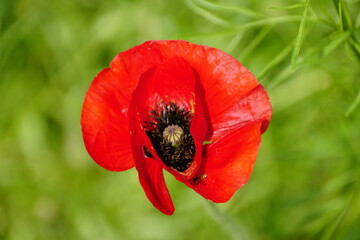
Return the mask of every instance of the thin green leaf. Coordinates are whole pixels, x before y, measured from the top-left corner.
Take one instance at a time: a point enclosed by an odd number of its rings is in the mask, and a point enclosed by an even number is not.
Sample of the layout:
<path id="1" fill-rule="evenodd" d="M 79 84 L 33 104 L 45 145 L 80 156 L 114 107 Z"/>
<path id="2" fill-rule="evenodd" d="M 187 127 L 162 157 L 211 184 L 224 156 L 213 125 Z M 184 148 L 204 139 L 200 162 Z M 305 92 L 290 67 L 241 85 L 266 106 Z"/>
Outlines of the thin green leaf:
<path id="1" fill-rule="evenodd" d="M 346 118 L 347 117 L 357 108 L 360 103 L 360 89 L 355 99 L 352 103 L 348 108 L 345 114 Z"/>
<path id="2" fill-rule="evenodd" d="M 209 21 L 217 25 L 224 27 L 232 27 L 233 25 L 225 20 L 219 17 L 196 5 L 193 1 L 194 0 L 187 0 L 186 2 L 189 7 L 190 8 L 196 13 Z"/>
<path id="3" fill-rule="evenodd" d="M 304 62 L 309 62 L 320 57 L 323 57 L 327 55 L 337 48 L 339 45 L 350 37 L 350 32 L 336 32 L 328 36 L 324 37 L 322 41 L 318 41 L 318 42 L 307 49 L 302 55 L 303 57 L 301 61 L 299 60 L 297 64 L 298 66 L 302 64 Z"/>
<path id="4" fill-rule="evenodd" d="M 245 49 L 241 52 L 239 57 L 237 59 L 244 58 L 256 48 L 261 42 L 265 37 L 270 30 L 272 29 L 273 25 L 267 25 L 260 31 Z"/>
<path id="5" fill-rule="evenodd" d="M 290 44 L 285 48 L 270 61 L 262 70 L 258 75 L 257 73 L 257 78 L 260 79 L 264 77 L 267 72 L 278 64 L 286 58 L 290 52 L 293 44 Z"/>
<path id="6" fill-rule="evenodd" d="M 298 3 L 290 5 L 286 6 L 272 7 L 267 8 L 267 10 L 287 10 L 294 9 L 302 7 L 306 6 L 305 5 L 305 3 Z"/>
<path id="7" fill-rule="evenodd" d="M 204 0 L 193 0 L 196 1 L 199 5 L 203 5 L 202 6 L 212 10 L 219 11 L 232 12 L 244 15 L 245 16 L 251 17 L 258 18 L 266 17 L 266 15 L 261 13 L 256 12 L 249 9 L 241 6 L 237 6 L 227 5 L 209 2 Z"/>
<path id="8" fill-rule="evenodd" d="M 201 38 L 202 39 L 215 37 L 218 38 L 222 38 L 230 36 L 235 34 L 239 31 L 238 29 L 230 28 L 223 28 L 222 30 L 214 32 L 202 33 L 193 34 L 189 35 L 184 35 L 183 39 L 184 38 L 189 39 L 197 39 Z"/>
<path id="9" fill-rule="evenodd" d="M 339 23 L 339 27 L 340 31 L 343 31 L 344 30 L 343 23 L 342 10 L 342 6 L 340 2 L 338 2 L 338 7 Z"/>
<path id="10" fill-rule="evenodd" d="M 314 60 L 316 60 L 329 54 L 339 46 L 339 45 L 350 38 L 350 32 L 339 32 L 328 37 L 314 46 L 308 49 L 304 52 L 303 57 L 300 57 L 297 62 L 297 65 L 300 66 Z M 270 90 L 271 89 L 278 85 L 282 82 L 290 77 L 293 72 L 289 66 L 279 73 L 267 86 Z M 309 33 L 305 32 L 305 36 Z"/>
<path id="11" fill-rule="evenodd" d="M 273 18 L 257 20 L 244 24 L 235 27 L 233 26 L 222 30 L 217 32 L 206 33 L 196 34 L 192 34 L 190 38 L 207 37 L 217 36 L 221 36 L 235 33 L 236 32 L 253 28 L 267 26 L 272 26 L 275 24 L 290 22 L 296 22 L 301 20 L 301 16 L 297 15 L 291 15 L 289 16 L 273 17 Z M 305 20 L 309 22 L 314 21 L 314 18 L 308 16 Z"/>
<path id="12" fill-rule="evenodd" d="M 275 17 L 264 19 L 253 21 L 246 24 L 243 24 L 236 27 L 236 29 L 240 30 L 241 29 L 245 30 L 246 29 L 273 24 L 283 23 L 288 22 L 296 22 L 301 20 L 302 18 L 301 16 L 295 15 L 291 15 L 289 16 L 285 16 Z M 308 17 L 307 18 L 306 16 L 305 21 L 314 21 L 314 18 Z"/>
<path id="13" fill-rule="evenodd" d="M 337 23 L 328 12 L 328 8 L 325 6 L 324 1 L 326 0 L 321 0 L 320 5 L 321 10 L 323 14 L 324 14 L 327 19 L 328 20 L 325 22 L 331 23 L 329 24 L 335 28 L 337 25 Z M 325 1 L 328 2 L 327 0 Z"/>
<path id="14" fill-rule="evenodd" d="M 335 35 L 329 40 L 328 39 L 328 44 L 326 44 L 322 51 L 321 56 L 325 56 L 327 55 L 335 49 L 343 42 L 348 39 L 351 33 L 349 32 L 341 32 Z"/>
<path id="15" fill-rule="evenodd" d="M 338 13 L 339 17 L 339 24 L 341 24 L 342 25 L 344 30 L 352 29 L 353 25 L 352 18 L 350 13 L 349 8 L 346 1 L 342 0 L 334 0 L 332 1 Z"/>
<path id="16" fill-rule="evenodd" d="M 292 69 L 294 72 L 296 65 L 296 63 L 304 38 L 305 25 L 307 16 L 308 8 L 310 0 L 307 0 L 305 5 L 301 20 L 300 22 L 299 29 L 295 42 L 294 48 L 292 53 L 291 62 Z"/>
<path id="17" fill-rule="evenodd" d="M 317 20 L 318 18 L 316 11 L 311 7 L 311 6 L 310 4 L 309 7 L 309 15 L 315 17 Z"/>
<path id="18" fill-rule="evenodd" d="M 360 44 L 352 38 L 349 39 L 352 46 L 356 49 L 357 53 L 359 53 L 360 55 Z"/>
<path id="19" fill-rule="evenodd" d="M 355 23 L 355 28 L 359 28 L 360 26 L 360 13 L 359 13 L 356 18 Z"/>
<path id="20" fill-rule="evenodd" d="M 345 194 L 349 197 L 346 204 L 344 204 L 344 208 L 342 212 L 338 215 L 337 219 L 333 222 L 328 229 L 327 234 L 324 235 L 323 239 L 334 239 L 333 235 L 335 235 L 336 230 L 343 226 L 344 222 L 344 221 L 349 214 L 349 213 L 353 211 L 354 205 L 355 207 L 357 202 L 358 204 L 358 196 L 356 191 L 351 191 L 350 195 Z M 352 188 L 356 188 L 357 186 L 357 179 L 358 173 L 356 172 L 356 168 L 351 170 L 346 173 L 349 180 L 344 180 L 345 184 L 340 184 L 338 185 L 343 185 L 338 189 L 340 193 L 344 189 L 349 189 L 349 186 L 352 186 Z"/>
<path id="21" fill-rule="evenodd" d="M 353 28 L 353 24 L 351 14 L 348 6 L 346 1 L 342 0 L 340 0 L 340 3 L 342 7 L 343 16 L 345 19 L 346 25 L 346 29 L 351 29 Z"/>
<path id="22" fill-rule="evenodd" d="M 360 44 L 352 38 L 349 38 L 350 47 L 352 51 L 355 55 L 357 58 L 358 62 L 360 62 Z"/>
<path id="23" fill-rule="evenodd" d="M 292 71 L 290 66 L 289 66 L 284 69 L 278 74 L 275 77 L 272 81 L 267 84 L 266 83 L 266 88 L 270 90 L 273 89 L 281 83 L 290 77 L 290 76 L 295 73 Z"/>
<path id="24" fill-rule="evenodd" d="M 239 32 L 235 34 L 235 35 L 231 40 L 227 46 L 225 47 L 224 51 L 229 53 L 233 51 L 234 49 L 239 43 L 244 34 L 243 31 L 239 31 Z"/>
<path id="25" fill-rule="evenodd" d="M 337 28 L 337 24 L 331 21 L 326 18 L 320 18 L 322 17 L 316 19 L 321 23 L 327 24 L 328 26 L 335 29 Z"/>

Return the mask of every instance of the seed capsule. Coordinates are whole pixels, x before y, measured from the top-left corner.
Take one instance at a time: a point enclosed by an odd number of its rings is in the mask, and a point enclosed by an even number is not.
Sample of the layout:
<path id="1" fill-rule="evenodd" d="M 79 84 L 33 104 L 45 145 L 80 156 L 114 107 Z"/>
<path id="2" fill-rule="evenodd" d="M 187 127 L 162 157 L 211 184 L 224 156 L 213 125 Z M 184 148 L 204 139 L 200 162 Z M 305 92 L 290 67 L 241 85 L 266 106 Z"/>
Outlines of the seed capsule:
<path id="1" fill-rule="evenodd" d="M 175 145 L 180 142 L 183 135 L 184 135 L 184 131 L 183 130 L 180 126 L 176 125 L 170 125 L 166 127 L 163 132 L 163 137 L 167 142 L 173 144 L 171 145 Z"/>

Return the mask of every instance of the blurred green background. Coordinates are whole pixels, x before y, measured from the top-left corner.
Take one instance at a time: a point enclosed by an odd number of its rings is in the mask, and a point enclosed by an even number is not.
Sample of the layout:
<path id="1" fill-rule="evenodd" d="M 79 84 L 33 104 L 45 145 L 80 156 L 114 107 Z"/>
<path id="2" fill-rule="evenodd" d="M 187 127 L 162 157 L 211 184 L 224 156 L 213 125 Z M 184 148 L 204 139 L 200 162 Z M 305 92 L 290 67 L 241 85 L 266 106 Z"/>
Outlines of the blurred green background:
<path id="1" fill-rule="evenodd" d="M 208 0 L 123 0 L 111 1 L 89 0 L 0 0 L 0 239 L 236 239 L 360 239 L 360 66 L 360 0 L 282 0 L 278 1 L 262 0 Z M 79 118 L 85 92 L 95 75 L 108 64 L 117 53 L 150 39 L 182 39 L 219 48 L 234 56 L 253 72 L 268 91 L 272 101 L 274 113 L 269 129 L 264 135 L 259 156 L 250 181 L 227 203 L 214 206 L 166 173 L 166 179 L 177 210 L 173 216 L 165 216 L 150 205 L 143 192 L 134 169 L 119 173 L 106 171 L 93 162 L 84 148 L 80 130 Z"/>

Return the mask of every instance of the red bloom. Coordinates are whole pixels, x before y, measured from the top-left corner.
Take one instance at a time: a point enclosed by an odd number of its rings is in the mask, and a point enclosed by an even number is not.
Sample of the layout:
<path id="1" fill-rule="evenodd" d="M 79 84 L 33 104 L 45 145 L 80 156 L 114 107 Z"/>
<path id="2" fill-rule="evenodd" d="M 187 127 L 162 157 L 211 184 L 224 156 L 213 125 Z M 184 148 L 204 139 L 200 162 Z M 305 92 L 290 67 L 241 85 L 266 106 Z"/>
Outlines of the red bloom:
<path id="1" fill-rule="evenodd" d="M 86 95 L 81 118 L 82 131 L 86 148 L 93 159 L 101 166 L 112 171 L 123 171 L 135 166 L 139 174 L 140 182 L 148 198 L 155 207 L 165 214 L 172 215 L 175 209 L 164 181 L 163 169 L 207 199 L 216 202 L 227 202 L 236 190 L 243 186 L 249 178 L 255 161 L 261 139 L 261 135 L 267 128 L 271 115 L 271 105 L 267 94 L 252 74 L 235 59 L 220 50 L 179 40 L 172 41 L 149 41 L 118 54 L 111 63 L 109 68 L 103 70 L 93 81 Z"/>

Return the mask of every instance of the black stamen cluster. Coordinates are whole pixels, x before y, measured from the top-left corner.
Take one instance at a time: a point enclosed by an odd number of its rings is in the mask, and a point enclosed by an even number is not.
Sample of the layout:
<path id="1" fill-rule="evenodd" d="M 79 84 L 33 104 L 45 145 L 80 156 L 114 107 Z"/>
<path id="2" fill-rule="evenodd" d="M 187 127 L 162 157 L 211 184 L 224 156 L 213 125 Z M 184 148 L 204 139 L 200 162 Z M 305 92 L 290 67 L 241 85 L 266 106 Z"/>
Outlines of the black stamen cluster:
<path id="1" fill-rule="evenodd" d="M 171 102 L 168 104 L 162 104 L 162 106 L 158 106 L 156 110 L 150 111 L 150 117 L 154 120 L 151 122 L 145 122 L 146 133 L 150 139 L 157 153 L 166 166 L 168 166 L 180 172 L 182 172 L 188 169 L 192 161 L 195 154 L 195 147 L 193 138 L 190 133 L 190 123 L 192 116 L 191 112 L 184 109 L 180 109 L 175 103 Z M 176 125 L 182 128 L 184 133 L 176 144 L 173 144 L 167 141 L 163 137 L 163 132 L 169 125 Z"/>

